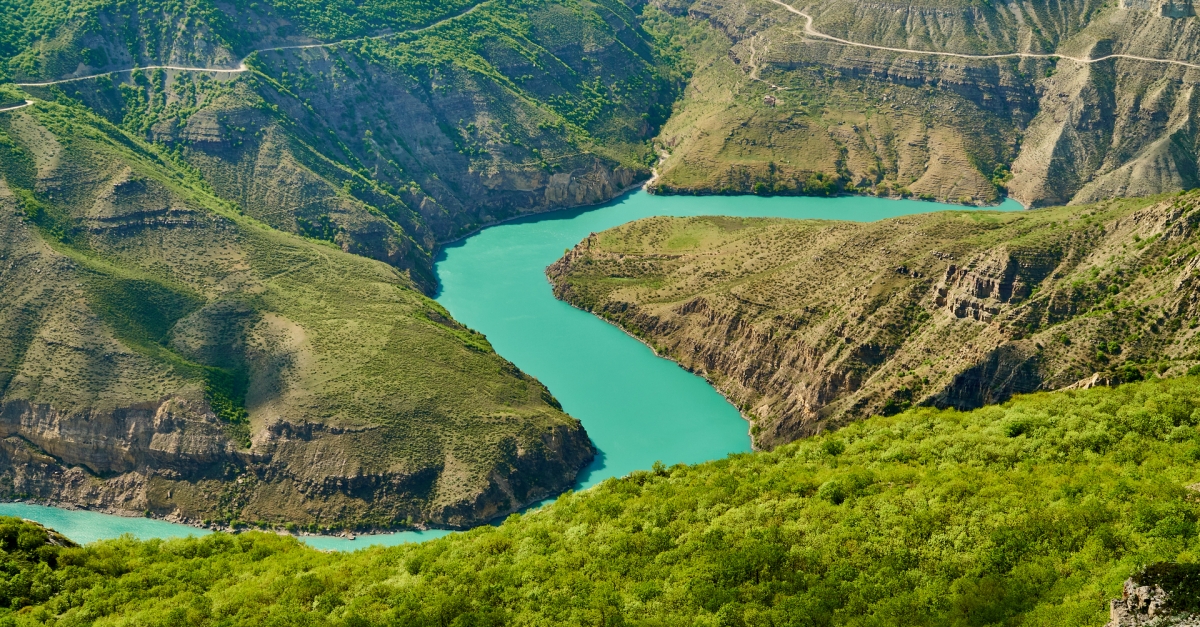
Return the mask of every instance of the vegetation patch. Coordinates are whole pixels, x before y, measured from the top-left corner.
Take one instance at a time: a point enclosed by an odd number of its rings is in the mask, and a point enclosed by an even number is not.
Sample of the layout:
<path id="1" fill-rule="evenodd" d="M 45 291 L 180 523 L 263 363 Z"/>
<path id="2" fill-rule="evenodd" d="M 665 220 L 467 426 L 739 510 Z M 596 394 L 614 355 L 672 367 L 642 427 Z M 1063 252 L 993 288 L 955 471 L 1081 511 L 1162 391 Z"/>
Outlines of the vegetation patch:
<path id="1" fill-rule="evenodd" d="M 1194 577 L 1191 557 L 1200 547 L 1200 507 L 1192 492 L 1200 450 L 1200 378 L 1186 377 L 1076 392 L 1039 393 L 971 412 L 922 408 L 875 418 L 766 452 L 743 454 L 696 466 L 662 466 L 606 482 L 504 522 L 421 544 L 337 554 L 319 553 L 290 538 L 261 533 L 217 534 L 197 539 L 140 542 L 126 538 L 63 551 L 48 573 L 54 592 L 46 601 L 8 618 L 19 624 L 101 624 L 108 620 L 185 622 L 198 625 L 254 625 L 273 620 L 294 624 L 551 624 L 914 625 L 947 624 L 1096 625 L 1107 620 L 1107 599 L 1117 596 L 1126 577 L 1184 590 Z"/>

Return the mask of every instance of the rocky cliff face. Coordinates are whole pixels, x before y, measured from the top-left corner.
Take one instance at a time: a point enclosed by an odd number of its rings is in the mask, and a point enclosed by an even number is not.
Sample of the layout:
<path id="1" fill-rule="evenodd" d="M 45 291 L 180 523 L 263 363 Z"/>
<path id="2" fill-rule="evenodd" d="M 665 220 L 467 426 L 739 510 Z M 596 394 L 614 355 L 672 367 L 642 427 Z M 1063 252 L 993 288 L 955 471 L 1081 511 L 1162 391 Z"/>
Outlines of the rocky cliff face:
<path id="1" fill-rule="evenodd" d="M 1196 327 L 1200 304 L 1193 286 L 1197 264 L 1197 196 L 1191 194 L 1170 201 L 1117 203 L 1015 214 L 938 213 L 865 224 L 717 218 L 647 219 L 590 237 L 548 269 L 558 297 L 613 321 L 689 369 L 705 376 L 752 420 L 756 445 L 766 448 L 868 415 L 893 413 L 911 405 L 968 408 L 1004 401 L 1013 394 L 1093 385 L 1184 372 L 1200 358 Z"/>
<path id="2" fill-rule="evenodd" d="M 467 466 L 449 457 L 447 466 L 383 467 L 365 462 L 356 454 L 368 441 L 398 436 L 382 426 L 345 429 L 320 423 L 273 422 L 257 433 L 249 449 L 234 440 L 203 398 L 172 397 L 157 403 L 82 412 L 60 412 L 50 405 L 34 406 L 24 399 L 0 403 L 0 490 L 6 496 L 99 509 L 130 515 L 146 514 L 188 524 L 227 523 L 234 520 L 357 528 L 385 528 L 412 523 L 462 529 L 510 513 L 571 485 L 577 470 L 591 461 L 591 446 L 581 428 L 554 427 L 530 439 L 511 440 L 501 459 L 468 494 L 443 484 L 466 480 Z"/>

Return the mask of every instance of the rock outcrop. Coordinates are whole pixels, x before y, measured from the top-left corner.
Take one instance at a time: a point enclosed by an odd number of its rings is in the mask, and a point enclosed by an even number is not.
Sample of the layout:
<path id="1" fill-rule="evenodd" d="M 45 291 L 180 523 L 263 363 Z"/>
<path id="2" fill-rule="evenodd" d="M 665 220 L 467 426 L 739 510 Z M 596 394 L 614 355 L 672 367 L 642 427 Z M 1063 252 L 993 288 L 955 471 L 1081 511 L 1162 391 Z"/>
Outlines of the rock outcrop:
<path id="1" fill-rule="evenodd" d="M 1110 601 L 1110 621 L 1105 627 L 1200 627 L 1200 616 L 1195 605 L 1200 598 L 1197 576 L 1200 572 L 1194 564 L 1159 562 L 1146 567 L 1124 582 L 1121 597 Z"/>
<path id="2" fill-rule="evenodd" d="M 1122 598 L 1110 600 L 1110 621 L 1106 627 L 1139 627 L 1145 625 L 1170 625 L 1187 626 L 1200 625 L 1200 621 L 1189 618 L 1176 620 L 1169 618 L 1170 614 L 1166 607 L 1168 594 L 1159 586 L 1139 586 L 1131 579 L 1127 579 L 1123 586 Z"/>
<path id="3" fill-rule="evenodd" d="M 318 423 L 275 422 L 264 427 L 249 448 L 242 448 L 204 401 L 175 397 L 156 404 L 64 415 L 51 408 L 18 401 L 0 403 L 0 491 L 6 496 L 133 515 L 149 515 L 187 524 L 227 523 L 234 520 L 359 528 L 385 528 L 407 524 L 462 528 L 505 515 L 571 485 L 577 471 L 592 459 L 591 446 L 582 429 L 554 427 L 532 440 L 513 441 L 501 461 L 487 472 L 485 482 L 464 498 L 438 483 L 463 481 L 471 471 L 467 466 L 381 467 L 358 458 L 364 440 L 396 437 L 383 427 L 345 429 Z"/>

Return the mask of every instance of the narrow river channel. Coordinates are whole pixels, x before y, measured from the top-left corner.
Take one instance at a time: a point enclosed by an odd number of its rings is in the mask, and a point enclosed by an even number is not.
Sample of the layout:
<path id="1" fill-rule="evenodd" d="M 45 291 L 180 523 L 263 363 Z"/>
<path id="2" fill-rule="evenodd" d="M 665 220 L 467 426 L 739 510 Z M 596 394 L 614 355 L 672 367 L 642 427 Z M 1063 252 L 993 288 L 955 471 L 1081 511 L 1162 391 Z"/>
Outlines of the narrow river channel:
<path id="1" fill-rule="evenodd" d="M 544 269 L 589 234 L 645 217 L 712 215 L 873 221 L 895 216 L 939 210 L 969 210 L 962 207 L 915 201 L 857 197 L 815 198 L 735 196 L 653 196 L 637 190 L 601 206 L 531 217 L 491 227 L 444 249 L 435 267 L 442 287 L 437 299 L 457 320 L 485 334 L 497 352 L 546 384 L 568 413 L 580 419 L 601 454 L 580 477 L 579 489 L 653 464 L 696 463 L 750 450 L 748 426 L 735 409 L 701 378 L 654 354 L 649 348 L 600 319 L 554 299 Z M 14 503 L 0 505 L 0 515 L 14 515 L 42 522 L 81 542 L 130 534 L 142 538 L 200 535 L 205 531 L 159 521 Z M 447 532 L 431 531 L 362 536 L 354 541 L 329 537 L 307 537 L 303 540 L 320 549 L 351 550 L 373 544 L 391 545 L 440 537 Z M 1020 204 L 1007 200 L 999 210 L 1019 210 Z"/>

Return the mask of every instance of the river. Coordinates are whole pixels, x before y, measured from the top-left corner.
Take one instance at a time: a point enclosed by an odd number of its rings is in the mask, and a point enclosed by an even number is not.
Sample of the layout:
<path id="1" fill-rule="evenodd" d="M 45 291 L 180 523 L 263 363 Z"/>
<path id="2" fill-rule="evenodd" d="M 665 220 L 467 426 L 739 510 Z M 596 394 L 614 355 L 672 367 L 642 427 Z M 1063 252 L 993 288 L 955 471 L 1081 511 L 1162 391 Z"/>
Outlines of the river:
<path id="1" fill-rule="evenodd" d="M 446 246 L 435 265 L 441 288 L 436 298 L 459 321 L 485 334 L 497 352 L 546 384 L 568 413 L 580 419 L 600 452 L 595 462 L 581 474 L 578 489 L 654 464 L 696 463 L 750 450 L 748 426 L 736 410 L 708 384 L 602 320 L 554 299 L 543 270 L 587 235 L 644 217 L 714 215 L 829 219 L 867 221 L 940 209 L 966 211 L 963 207 L 916 201 L 859 197 L 813 198 L 734 196 L 653 196 L 637 190 L 601 206 L 534 216 L 487 228 L 457 243 Z M 41 522 L 82 543 L 129 533 L 140 538 L 200 535 L 206 531 L 154 520 L 12 503 L 0 505 L 0 515 L 16 515 Z M 303 537 L 308 544 L 325 550 L 351 550 L 373 544 L 393 545 L 439 537 L 449 532 L 434 531 L 361 536 L 355 541 L 330 537 Z M 1020 210 L 1020 204 L 1010 200 L 1000 210 Z"/>

